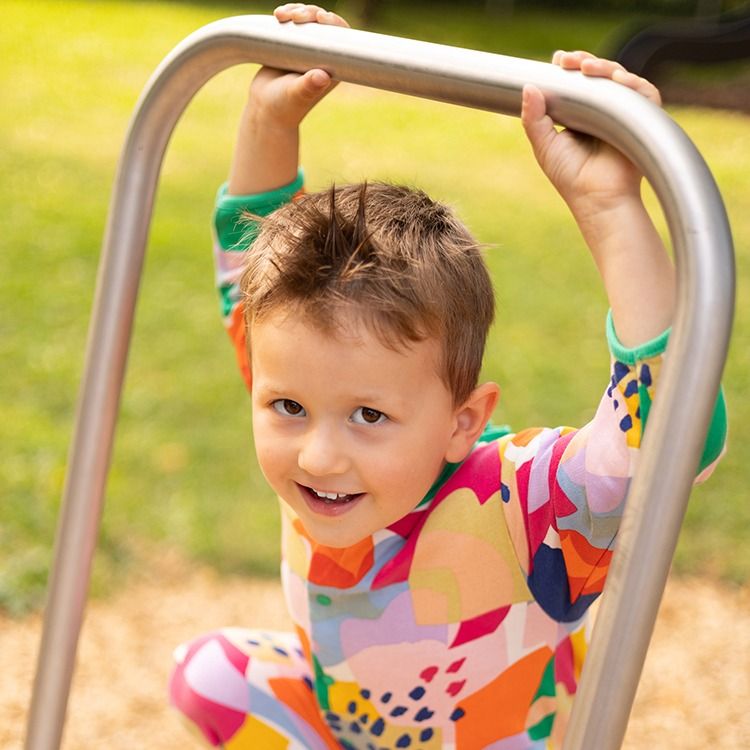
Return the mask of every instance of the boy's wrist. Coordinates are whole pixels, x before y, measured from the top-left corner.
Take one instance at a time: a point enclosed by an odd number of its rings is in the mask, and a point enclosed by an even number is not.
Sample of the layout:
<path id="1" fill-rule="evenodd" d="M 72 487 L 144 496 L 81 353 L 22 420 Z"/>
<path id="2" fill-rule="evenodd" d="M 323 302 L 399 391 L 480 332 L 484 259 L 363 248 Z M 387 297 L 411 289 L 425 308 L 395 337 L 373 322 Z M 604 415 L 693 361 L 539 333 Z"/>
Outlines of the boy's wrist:
<path id="1" fill-rule="evenodd" d="M 671 327 L 666 328 L 637 344 L 629 345 L 622 343 L 616 329 L 613 313 L 610 308 L 606 320 L 606 335 L 609 348 L 612 355 L 619 360 L 629 365 L 634 365 L 639 361 L 656 357 L 664 353 L 671 333 Z"/>
<path id="2" fill-rule="evenodd" d="M 601 196 L 586 196 L 568 201 L 568 205 L 576 222 L 584 236 L 595 238 L 601 235 L 608 235 L 620 225 L 626 226 L 639 214 L 646 216 L 646 210 L 639 191 L 635 193 Z"/>
<path id="3" fill-rule="evenodd" d="M 298 172 L 299 129 L 295 126 L 287 124 L 265 112 L 249 108 L 242 120 L 228 183 L 228 193 L 244 195 L 263 192 L 283 186 L 294 180 Z"/>
<path id="4" fill-rule="evenodd" d="M 260 132 L 287 134 L 298 132 L 303 116 L 299 116 L 297 112 L 282 112 L 276 107 L 256 101 L 251 96 L 247 102 L 244 118 L 247 126 Z"/>

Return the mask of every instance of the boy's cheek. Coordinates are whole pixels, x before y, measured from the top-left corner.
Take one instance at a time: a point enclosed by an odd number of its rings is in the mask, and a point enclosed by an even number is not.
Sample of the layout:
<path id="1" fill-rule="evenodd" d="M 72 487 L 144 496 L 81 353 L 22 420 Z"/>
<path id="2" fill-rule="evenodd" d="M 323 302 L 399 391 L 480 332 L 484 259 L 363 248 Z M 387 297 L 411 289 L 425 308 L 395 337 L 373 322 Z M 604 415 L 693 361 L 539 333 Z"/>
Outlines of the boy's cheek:
<path id="1" fill-rule="evenodd" d="M 284 453 L 279 451 L 279 447 L 278 442 L 274 440 L 262 430 L 258 430 L 254 429 L 254 439 L 256 456 L 262 472 L 267 481 L 276 489 L 279 481 L 279 476 L 284 470 L 285 465 L 289 462 L 288 457 L 285 461 Z"/>

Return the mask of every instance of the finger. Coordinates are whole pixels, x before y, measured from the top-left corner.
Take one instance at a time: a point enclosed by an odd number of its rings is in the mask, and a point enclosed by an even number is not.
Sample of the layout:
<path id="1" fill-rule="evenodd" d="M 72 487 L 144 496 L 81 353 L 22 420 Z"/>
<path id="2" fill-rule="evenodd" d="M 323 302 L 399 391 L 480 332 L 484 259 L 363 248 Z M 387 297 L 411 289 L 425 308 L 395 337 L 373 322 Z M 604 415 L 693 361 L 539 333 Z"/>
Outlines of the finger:
<path id="1" fill-rule="evenodd" d="M 600 77 L 612 77 L 616 70 L 625 71 L 624 67 L 618 62 L 602 58 L 592 56 L 582 60 L 580 68 L 584 75 Z"/>
<path id="2" fill-rule="evenodd" d="M 277 7 L 274 11 L 274 15 L 280 22 L 291 21 L 295 23 L 308 23 L 315 22 L 326 25 L 334 25 L 348 28 L 349 24 L 342 17 L 335 13 L 325 10 L 321 6 L 299 3 L 291 3 Z"/>
<path id="3" fill-rule="evenodd" d="M 317 17 L 317 13 L 323 9 L 316 5 L 306 4 L 296 8 L 292 11 L 292 20 L 297 23 L 302 23 L 315 21 Z"/>
<path id="4" fill-rule="evenodd" d="M 613 71 L 612 80 L 620 84 L 627 86 L 659 106 L 662 104 L 661 94 L 656 86 L 648 80 L 629 72 L 623 69 Z"/>
<path id="5" fill-rule="evenodd" d="M 332 84 L 332 78 L 326 71 L 316 68 L 308 71 L 299 78 L 296 85 L 301 95 L 307 98 L 314 99 L 322 95 Z"/>
<path id="6" fill-rule="evenodd" d="M 628 71 L 619 62 L 593 57 L 582 60 L 581 71 L 586 76 L 609 78 L 618 83 L 632 89 L 657 105 L 661 105 L 661 98 L 660 93 L 656 86 L 648 80 Z"/>
<path id="7" fill-rule="evenodd" d="M 334 12 L 321 9 L 319 9 L 316 18 L 317 22 L 321 24 L 332 25 L 349 28 L 348 22 L 343 18 Z"/>
<path id="8" fill-rule="evenodd" d="M 618 62 L 599 57 L 584 51 L 567 52 L 559 50 L 554 53 L 552 62 L 567 70 L 580 70 L 585 76 L 608 78 L 633 90 L 660 106 L 662 102 L 660 93 L 656 86 L 646 79 L 629 72 Z"/>
<path id="9" fill-rule="evenodd" d="M 288 3 L 277 7 L 273 12 L 275 17 L 282 22 L 291 20 L 302 23 L 314 21 L 318 10 L 322 9 L 318 6 L 301 3 Z"/>
<path id="10" fill-rule="evenodd" d="M 594 55 L 585 51 L 579 50 L 577 51 L 559 51 L 556 53 L 557 59 L 556 64 L 560 65 L 563 69 L 570 70 L 578 70 L 585 60 L 593 58 Z"/>
<path id="11" fill-rule="evenodd" d="M 328 73 L 321 69 L 312 69 L 301 75 L 297 76 L 289 85 L 288 92 L 290 99 L 295 100 L 306 109 L 314 104 L 324 96 L 332 87 L 334 83 Z"/>
<path id="12" fill-rule="evenodd" d="M 286 3 L 286 4 L 278 6 L 274 9 L 273 13 L 277 18 L 280 16 L 285 16 L 285 20 L 289 20 L 289 18 L 292 12 L 297 9 L 303 7 L 304 4 L 300 3 Z"/>
<path id="13" fill-rule="evenodd" d="M 552 120 L 546 113 L 546 104 L 543 93 L 533 85 L 528 84 L 523 87 L 521 121 L 537 160 L 541 163 L 545 155 L 557 133 Z"/>

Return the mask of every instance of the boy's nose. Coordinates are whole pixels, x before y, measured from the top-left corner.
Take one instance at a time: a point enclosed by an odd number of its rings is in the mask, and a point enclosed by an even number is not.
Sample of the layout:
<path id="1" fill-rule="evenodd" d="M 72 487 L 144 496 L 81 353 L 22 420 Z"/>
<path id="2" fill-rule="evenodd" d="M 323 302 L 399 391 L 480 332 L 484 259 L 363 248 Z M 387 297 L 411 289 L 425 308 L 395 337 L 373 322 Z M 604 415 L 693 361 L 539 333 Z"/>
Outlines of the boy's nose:
<path id="1" fill-rule="evenodd" d="M 349 466 L 349 460 L 345 451 L 336 436 L 332 434 L 330 430 L 316 429 L 307 433 L 298 453 L 298 464 L 301 469 L 312 476 L 338 475 L 348 470 Z"/>

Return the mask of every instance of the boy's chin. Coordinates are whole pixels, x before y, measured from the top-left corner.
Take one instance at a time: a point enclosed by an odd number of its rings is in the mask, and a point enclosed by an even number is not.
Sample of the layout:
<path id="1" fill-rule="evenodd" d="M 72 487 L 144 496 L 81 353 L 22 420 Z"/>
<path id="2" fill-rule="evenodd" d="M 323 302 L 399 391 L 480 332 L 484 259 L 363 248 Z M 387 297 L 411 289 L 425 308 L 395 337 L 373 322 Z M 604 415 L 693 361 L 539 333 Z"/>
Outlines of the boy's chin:
<path id="1" fill-rule="evenodd" d="M 359 529 L 348 529 L 346 523 L 342 523 L 339 528 L 322 528 L 317 524 L 313 522 L 307 522 L 301 517 L 302 524 L 310 538 L 317 544 L 327 547 L 341 549 L 355 546 L 365 541 L 371 536 L 374 531 L 369 532 Z"/>
<path id="2" fill-rule="evenodd" d="M 370 528 L 367 522 L 370 514 L 367 507 L 360 507 L 370 502 L 371 498 L 365 493 L 348 503 L 344 504 L 326 503 L 301 492 L 298 496 L 291 498 L 293 502 L 283 498 L 292 509 L 301 523 L 307 535 L 317 544 L 328 547 L 341 549 L 354 546 L 369 538 L 379 528 Z M 373 524 L 374 519 L 370 519 Z"/>

